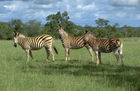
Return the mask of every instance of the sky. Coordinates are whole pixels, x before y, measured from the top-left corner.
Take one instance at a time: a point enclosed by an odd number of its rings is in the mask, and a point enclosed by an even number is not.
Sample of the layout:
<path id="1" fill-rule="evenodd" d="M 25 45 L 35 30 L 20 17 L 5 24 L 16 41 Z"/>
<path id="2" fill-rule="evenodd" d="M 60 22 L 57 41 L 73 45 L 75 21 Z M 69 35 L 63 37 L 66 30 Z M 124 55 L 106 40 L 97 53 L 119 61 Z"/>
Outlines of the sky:
<path id="1" fill-rule="evenodd" d="M 20 19 L 24 22 L 28 22 L 30 20 L 36 20 L 44 24 L 46 23 L 46 17 L 51 14 L 55 14 L 59 11 L 62 12 L 67 11 L 71 21 L 78 25 L 83 25 L 81 26 L 87 25 L 96 26 L 95 20 L 99 18 L 101 18 L 109 20 L 110 24 L 119 23 L 120 26 L 128 25 L 129 26 L 140 27 L 140 0 L 0 0 L 0 21 L 4 21 L 5 22 L 10 21 L 13 19 Z"/>

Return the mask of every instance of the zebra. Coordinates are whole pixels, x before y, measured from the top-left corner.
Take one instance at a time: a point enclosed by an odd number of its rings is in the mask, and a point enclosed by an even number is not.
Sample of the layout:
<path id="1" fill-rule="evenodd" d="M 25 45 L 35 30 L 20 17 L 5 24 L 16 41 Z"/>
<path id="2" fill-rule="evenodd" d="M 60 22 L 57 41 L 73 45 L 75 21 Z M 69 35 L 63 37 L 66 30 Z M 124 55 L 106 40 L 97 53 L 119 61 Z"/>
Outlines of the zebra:
<path id="1" fill-rule="evenodd" d="M 94 60 L 92 48 L 87 44 L 84 44 L 84 39 L 83 41 L 84 37 L 85 36 L 72 37 L 74 36 L 69 36 L 67 32 L 65 31 L 64 30 L 62 26 L 60 25 L 59 24 L 58 29 L 59 33 L 62 44 L 65 50 L 65 62 L 67 62 L 67 60 L 70 60 L 70 49 L 79 49 L 85 47 L 87 48 L 92 58 L 92 63 Z"/>
<path id="2" fill-rule="evenodd" d="M 89 31 L 85 31 L 85 33 L 84 42 L 89 44 L 92 48 L 95 53 L 97 63 L 98 64 L 96 65 L 101 64 L 101 52 L 107 53 L 114 52 L 114 54 L 117 60 L 117 64 L 119 64 L 119 55 L 121 58 L 121 64 L 123 65 L 124 64 L 123 61 L 123 57 L 122 53 L 123 43 L 119 38 L 109 38 L 105 39 L 101 38 L 97 38 L 90 33 Z"/>
<path id="3" fill-rule="evenodd" d="M 43 34 L 38 36 L 32 37 L 27 37 L 24 35 L 18 32 L 13 32 L 14 40 L 14 45 L 16 48 L 18 43 L 22 48 L 24 51 L 25 49 L 27 62 L 29 61 L 29 57 L 31 57 L 33 61 L 34 58 L 33 58 L 31 50 L 37 50 L 43 48 L 41 47 L 45 47 L 46 52 L 47 56 L 46 61 L 48 61 L 48 59 L 51 52 L 52 58 L 52 60 L 55 61 L 54 54 L 53 55 L 52 45 L 57 55 L 58 53 L 58 52 L 54 45 L 53 44 L 53 40 L 52 36 Z"/>

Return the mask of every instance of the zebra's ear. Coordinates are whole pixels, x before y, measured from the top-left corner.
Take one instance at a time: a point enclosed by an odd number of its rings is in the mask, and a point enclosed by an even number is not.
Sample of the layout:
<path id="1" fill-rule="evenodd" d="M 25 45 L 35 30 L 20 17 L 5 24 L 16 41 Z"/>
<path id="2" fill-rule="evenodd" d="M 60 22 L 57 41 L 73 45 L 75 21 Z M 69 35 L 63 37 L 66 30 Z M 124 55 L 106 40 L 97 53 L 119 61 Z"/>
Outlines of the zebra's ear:
<path id="1" fill-rule="evenodd" d="M 16 32 L 16 34 L 18 37 L 20 33 L 18 32 Z"/>
<path id="2" fill-rule="evenodd" d="M 90 31 L 86 30 L 85 29 L 84 34 L 86 34 Z"/>
<path id="3" fill-rule="evenodd" d="M 14 36 L 19 36 L 19 33 L 15 31 L 13 33 Z"/>
<path id="4" fill-rule="evenodd" d="M 58 27 L 59 28 L 63 27 L 59 24 Z"/>
<path id="5" fill-rule="evenodd" d="M 57 25 L 57 28 L 60 29 L 60 25 L 61 24 Z"/>
<path id="6" fill-rule="evenodd" d="M 14 36 L 16 36 L 16 32 L 14 30 L 13 35 Z"/>

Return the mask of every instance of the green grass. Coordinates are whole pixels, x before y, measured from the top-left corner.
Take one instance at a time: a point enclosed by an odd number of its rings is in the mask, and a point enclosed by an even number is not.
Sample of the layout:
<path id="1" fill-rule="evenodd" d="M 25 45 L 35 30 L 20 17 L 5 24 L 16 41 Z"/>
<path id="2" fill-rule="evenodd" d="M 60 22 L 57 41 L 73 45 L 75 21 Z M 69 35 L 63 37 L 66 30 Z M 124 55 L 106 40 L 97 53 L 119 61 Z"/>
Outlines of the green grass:
<path id="1" fill-rule="evenodd" d="M 45 62 L 46 55 L 45 50 L 44 48 L 40 50 L 36 51 L 33 51 L 33 55 L 35 59 L 34 61 L 26 62 L 26 58 L 25 53 L 21 48 L 21 47 L 14 48 L 13 43 L 13 41 L 0 41 L 0 91 L 140 91 L 140 56 L 139 58 L 140 50 L 140 43 L 139 38 L 133 38 L 131 39 L 123 39 L 126 40 L 132 40 L 130 41 L 124 41 L 124 47 L 123 51 L 124 57 L 124 62 L 125 66 L 117 66 L 116 64 L 116 60 L 113 54 L 114 53 L 107 53 L 109 54 L 102 53 L 102 64 L 96 67 L 96 63 L 92 64 L 90 55 L 89 55 L 88 51 L 84 48 L 77 50 L 71 50 L 71 60 L 66 63 L 64 62 L 65 56 L 65 52 L 60 40 L 55 41 L 56 48 L 58 49 L 59 54 L 55 56 L 56 61 L 54 62 L 51 61 L 51 55 L 49 62 Z"/>

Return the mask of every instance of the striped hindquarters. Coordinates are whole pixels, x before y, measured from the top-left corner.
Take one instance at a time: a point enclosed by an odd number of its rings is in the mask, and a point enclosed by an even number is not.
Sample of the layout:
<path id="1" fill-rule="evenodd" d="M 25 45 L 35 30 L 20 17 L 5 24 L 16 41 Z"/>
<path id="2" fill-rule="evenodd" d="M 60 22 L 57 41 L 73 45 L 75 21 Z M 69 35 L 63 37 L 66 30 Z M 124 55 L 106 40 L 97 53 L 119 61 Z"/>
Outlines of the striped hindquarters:
<path id="1" fill-rule="evenodd" d="M 111 38 L 107 39 L 100 39 L 96 40 L 99 42 L 99 50 L 102 52 L 107 52 L 105 53 L 111 52 L 115 50 L 121 46 L 122 44 L 121 40 L 116 38 Z"/>
<path id="2" fill-rule="evenodd" d="M 27 39 L 31 49 L 38 49 L 43 47 L 44 46 L 48 47 L 46 46 L 52 46 L 53 38 L 49 35 L 39 35 L 41 36 L 31 37 L 27 37 Z"/>

